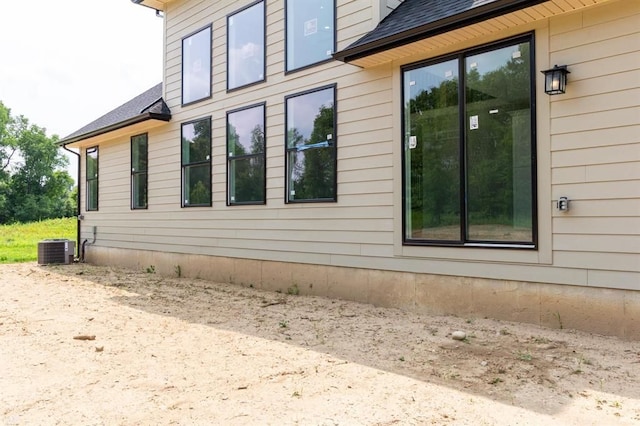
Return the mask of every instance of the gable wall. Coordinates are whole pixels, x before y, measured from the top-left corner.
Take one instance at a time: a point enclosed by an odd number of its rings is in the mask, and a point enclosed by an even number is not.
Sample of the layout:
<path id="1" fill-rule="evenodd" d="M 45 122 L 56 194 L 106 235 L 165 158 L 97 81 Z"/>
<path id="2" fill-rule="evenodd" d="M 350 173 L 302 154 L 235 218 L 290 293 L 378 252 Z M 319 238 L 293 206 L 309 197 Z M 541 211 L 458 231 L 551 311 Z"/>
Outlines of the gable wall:
<path id="1" fill-rule="evenodd" d="M 568 63 L 572 72 L 567 94 L 550 98 L 539 92 L 538 147 L 545 150 L 538 175 L 541 230 L 539 251 L 402 247 L 400 197 L 400 83 L 399 64 L 389 64 L 365 70 L 336 61 L 284 76 L 284 13 L 282 1 L 267 1 L 267 82 L 227 94 L 225 80 L 226 15 L 251 2 L 194 0 L 172 3 L 166 14 L 166 38 L 165 99 L 174 114 L 171 123 L 149 133 L 149 210 L 131 211 L 129 207 L 129 138 L 117 138 L 100 145 L 100 211 L 86 213 L 83 238 L 91 239 L 90 226 L 98 226 L 98 246 L 328 265 L 511 280 L 640 289 L 638 146 L 638 57 L 638 7 L 630 8 L 624 0 L 550 21 L 525 30 L 535 29 L 539 70 L 557 63 Z M 338 133 L 338 203 L 284 205 L 284 96 L 331 83 L 337 83 Z M 267 102 L 267 205 L 226 207 L 225 111 L 263 101 Z M 211 115 L 213 123 L 213 208 L 180 208 L 180 123 Z M 213 22 L 213 98 L 187 107 L 180 107 L 181 37 Z M 375 26 L 370 0 L 339 1 L 338 13 L 338 50 L 345 47 Z M 564 194 L 572 200 L 571 211 L 562 215 L 555 210 L 554 200 Z M 507 33 L 491 36 L 496 39 L 512 35 Z"/>

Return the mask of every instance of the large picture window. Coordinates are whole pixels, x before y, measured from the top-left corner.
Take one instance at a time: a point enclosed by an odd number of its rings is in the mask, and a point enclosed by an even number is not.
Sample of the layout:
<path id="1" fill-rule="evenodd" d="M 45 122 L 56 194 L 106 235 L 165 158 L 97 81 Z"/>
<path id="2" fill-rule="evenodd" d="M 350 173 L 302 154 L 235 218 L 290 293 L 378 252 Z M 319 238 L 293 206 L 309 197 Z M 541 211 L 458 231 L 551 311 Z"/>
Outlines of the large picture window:
<path id="1" fill-rule="evenodd" d="M 243 204 L 265 204 L 265 164 L 266 160 L 265 147 L 265 105 L 261 104 L 227 113 L 227 135 L 228 171 L 227 175 L 228 185 L 228 205 Z"/>
<path id="2" fill-rule="evenodd" d="M 202 206 L 211 206 L 211 117 L 187 123 L 182 124 L 181 134 L 182 156 L 182 203 L 183 207 Z"/>
<path id="3" fill-rule="evenodd" d="M 148 205 L 147 203 L 148 195 L 148 134 L 141 134 L 131 138 L 131 202 L 132 209 L 146 209 Z"/>
<path id="4" fill-rule="evenodd" d="M 88 211 L 98 211 L 98 205 L 98 147 L 91 147 L 86 150 L 86 209 Z"/>
<path id="5" fill-rule="evenodd" d="M 211 76 L 212 64 L 211 58 L 212 50 L 211 46 L 212 40 L 212 30 L 210 25 L 186 37 L 182 41 L 182 105 L 187 104 L 211 97 L 211 88 L 212 80 Z"/>
<path id="6" fill-rule="evenodd" d="M 536 218 L 534 118 L 534 86 L 532 37 L 525 37 L 423 64 L 408 67 L 403 70 L 404 100 L 404 243 L 422 243 L 464 245 L 481 245 L 534 247 L 536 240 Z"/>
<path id="7" fill-rule="evenodd" d="M 286 202 L 336 201 L 336 141 L 336 116 L 335 95 L 336 87 L 334 85 L 290 96 L 286 98 L 286 179 Z"/>
<path id="8" fill-rule="evenodd" d="M 330 60 L 335 49 L 335 0 L 286 0 L 286 72 Z"/>
<path id="9" fill-rule="evenodd" d="M 230 90 L 266 80 L 265 79 L 265 6 L 264 1 L 259 1 L 227 17 L 227 34 L 228 38 L 227 49 L 227 88 Z"/>

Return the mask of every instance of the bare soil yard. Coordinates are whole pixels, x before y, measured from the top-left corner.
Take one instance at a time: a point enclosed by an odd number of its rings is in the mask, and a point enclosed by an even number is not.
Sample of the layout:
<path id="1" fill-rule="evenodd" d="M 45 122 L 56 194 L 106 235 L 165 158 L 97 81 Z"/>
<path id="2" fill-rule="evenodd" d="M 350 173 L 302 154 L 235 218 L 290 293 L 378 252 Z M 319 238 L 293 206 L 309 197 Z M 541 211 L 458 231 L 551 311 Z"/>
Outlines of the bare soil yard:
<path id="1" fill-rule="evenodd" d="M 449 425 L 640 425 L 640 343 L 568 330 L 554 330 L 488 319 L 428 316 L 350 302 L 264 291 L 191 279 L 163 277 L 153 273 L 85 265 L 43 267 L 32 263 L 0 265 L 0 425 L 182 424 L 187 425 Z M 465 331 L 467 338 L 461 341 L 451 339 L 454 331 Z"/>

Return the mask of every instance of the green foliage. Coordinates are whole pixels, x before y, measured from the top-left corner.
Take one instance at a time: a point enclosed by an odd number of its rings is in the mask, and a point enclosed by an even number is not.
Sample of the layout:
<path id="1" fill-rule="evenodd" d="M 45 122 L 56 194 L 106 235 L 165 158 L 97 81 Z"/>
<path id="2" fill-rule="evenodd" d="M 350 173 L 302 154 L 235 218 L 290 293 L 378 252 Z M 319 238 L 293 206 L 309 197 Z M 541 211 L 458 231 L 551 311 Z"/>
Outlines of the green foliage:
<path id="1" fill-rule="evenodd" d="M 53 219 L 22 224 L 18 223 L 9 225 L 0 225 L 0 263 L 7 263 L 28 262 L 37 260 L 37 248 L 38 242 L 47 239 L 63 239 L 76 240 L 77 222 L 75 218 L 65 218 L 63 219 Z"/>
<path id="2" fill-rule="evenodd" d="M 209 203 L 210 197 L 210 189 L 205 185 L 204 180 L 198 180 L 193 187 L 189 193 L 189 204 L 194 205 L 203 205 Z"/>
<path id="3" fill-rule="evenodd" d="M 64 169 L 67 164 L 67 159 L 56 144 L 58 136 L 48 137 L 43 128 L 30 124 L 24 116 L 12 117 L 9 109 L 0 101 L 0 223 L 27 222 L 74 216 L 76 212 L 76 199 L 72 198 L 73 180 Z"/>

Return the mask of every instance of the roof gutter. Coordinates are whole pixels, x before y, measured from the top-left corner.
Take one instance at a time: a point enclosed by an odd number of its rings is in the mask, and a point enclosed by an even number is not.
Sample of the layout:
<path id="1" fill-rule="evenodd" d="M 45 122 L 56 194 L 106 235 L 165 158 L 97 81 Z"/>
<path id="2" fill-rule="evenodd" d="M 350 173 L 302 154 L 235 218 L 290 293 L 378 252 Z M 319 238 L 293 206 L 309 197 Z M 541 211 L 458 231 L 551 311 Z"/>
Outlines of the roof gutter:
<path id="1" fill-rule="evenodd" d="M 405 45 L 477 23 L 547 1 L 548 0 L 504 0 L 490 3 L 484 6 L 477 7 L 456 15 L 433 22 L 363 44 L 334 53 L 333 58 L 347 63 L 352 61 Z"/>
<path id="2" fill-rule="evenodd" d="M 171 114 L 165 114 L 148 112 L 114 124 L 90 132 L 75 136 L 58 142 L 58 144 L 64 146 L 90 138 L 111 132 L 120 129 L 149 120 L 158 120 L 168 122 L 171 118 Z"/>

